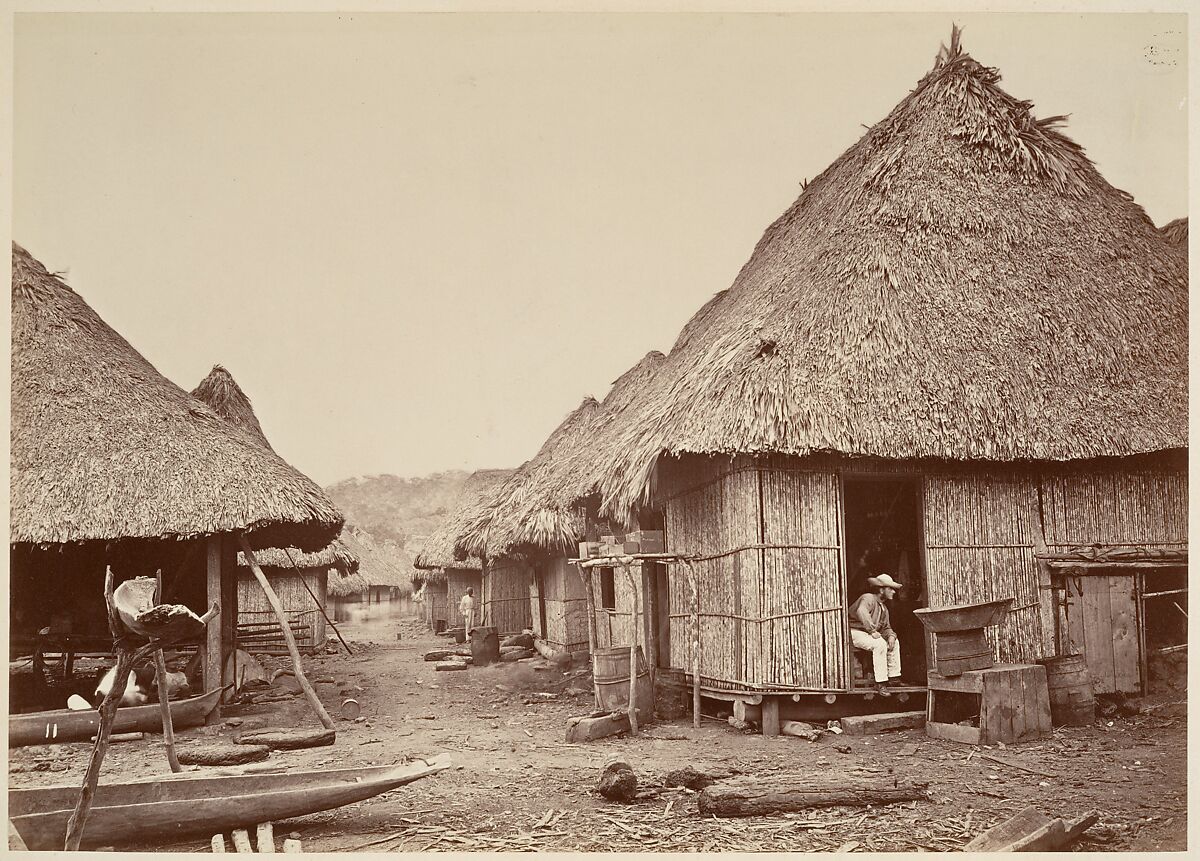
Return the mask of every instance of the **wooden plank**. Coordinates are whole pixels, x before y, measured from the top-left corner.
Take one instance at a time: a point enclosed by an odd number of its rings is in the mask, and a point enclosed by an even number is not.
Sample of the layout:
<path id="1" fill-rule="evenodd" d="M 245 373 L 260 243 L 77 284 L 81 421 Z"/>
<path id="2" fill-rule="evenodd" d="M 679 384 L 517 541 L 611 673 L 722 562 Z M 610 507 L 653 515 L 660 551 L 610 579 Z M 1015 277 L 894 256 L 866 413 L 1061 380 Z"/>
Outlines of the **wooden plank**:
<path id="1" fill-rule="evenodd" d="M 938 723 L 927 720 L 925 727 L 926 735 L 930 737 L 943 739 L 968 744 L 981 744 L 981 732 L 978 727 L 968 726 L 961 726 L 957 724 Z"/>
<path id="2" fill-rule="evenodd" d="M 848 716 L 841 718 L 840 723 L 843 732 L 847 735 L 866 735 L 889 730 L 919 728 L 926 723 L 926 714 L 922 711 L 911 712 L 887 713 L 857 716 Z"/>
<path id="3" fill-rule="evenodd" d="M 963 851 L 976 852 L 994 851 L 1010 844 L 1024 836 L 1033 833 L 1050 824 L 1052 819 L 1033 806 L 1028 806 L 1015 815 L 977 836 L 962 847 Z"/>
<path id="4" fill-rule="evenodd" d="M 1117 691 L 1124 693 L 1138 693 L 1141 686 L 1140 659 L 1136 620 L 1137 616 L 1132 576 L 1109 576 L 1109 597 L 1111 612 L 1114 664 L 1114 681 Z"/>
<path id="5" fill-rule="evenodd" d="M 1042 732 L 1038 710 L 1039 704 L 1037 691 L 1040 686 L 1044 687 L 1045 672 L 1040 673 L 1033 671 L 1028 671 L 1022 675 L 1022 684 L 1023 700 L 1022 705 L 1024 729 L 1018 738 L 1025 736 L 1039 736 Z"/>
<path id="6" fill-rule="evenodd" d="M 1015 670 L 1007 676 L 1010 692 L 1009 711 L 1011 724 L 1011 737 L 1014 742 L 1018 741 L 1026 735 L 1027 731 L 1025 692 L 1029 670 Z"/>
<path id="7" fill-rule="evenodd" d="M 1009 682 L 1009 674 L 989 674 L 983 681 L 984 686 L 981 703 L 979 726 L 983 743 L 990 744 L 999 741 L 1012 741 L 1011 702 L 1011 690 Z"/>
<path id="8" fill-rule="evenodd" d="M 1068 654 L 1086 654 L 1086 634 L 1084 622 L 1084 599 L 1082 589 L 1082 579 L 1077 579 L 1069 575 L 1064 575 L 1064 589 L 1066 596 L 1065 612 L 1067 621 L 1066 634 Z"/>
<path id="9" fill-rule="evenodd" d="M 1116 691 L 1108 578 L 1100 577 L 1083 578 L 1083 597 L 1086 647 L 1085 653 L 1096 693 L 1110 693 Z"/>
<path id="10" fill-rule="evenodd" d="M 227 617 L 236 611 L 224 606 L 221 602 L 222 595 L 221 560 L 221 536 L 211 536 L 206 541 L 206 602 L 211 606 L 214 602 L 221 605 L 221 623 L 207 626 L 204 641 L 200 644 L 202 669 L 203 687 L 205 693 L 220 689 L 222 685 L 222 665 L 221 642 L 222 629 Z M 213 724 L 220 721 L 219 708 L 216 708 L 208 720 Z"/>
<path id="11" fill-rule="evenodd" d="M 927 673 L 927 683 L 930 688 L 968 693 L 983 693 L 983 674 L 979 671 L 969 671 L 959 676 L 953 677 L 945 677 L 935 672 Z"/>

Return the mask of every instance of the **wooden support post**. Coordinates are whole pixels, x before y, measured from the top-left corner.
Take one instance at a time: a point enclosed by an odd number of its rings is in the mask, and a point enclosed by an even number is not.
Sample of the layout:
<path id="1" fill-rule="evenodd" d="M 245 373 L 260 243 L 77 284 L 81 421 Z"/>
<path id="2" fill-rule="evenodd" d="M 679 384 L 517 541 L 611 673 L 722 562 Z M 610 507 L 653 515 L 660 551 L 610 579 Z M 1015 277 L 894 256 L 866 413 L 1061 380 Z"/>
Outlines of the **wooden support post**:
<path id="1" fill-rule="evenodd" d="M 206 595 L 209 605 L 215 602 L 220 603 L 224 610 L 218 624 L 209 626 L 200 647 L 202 654 L 202 677 L 203 689 L 205 693 L 222 688 L 222 678 L 221 630 L 226 620 L 226 616 L 235 611 L 222 601 L 221 586 L 221 546 L 222 538 L 218 536 L 210 536 L 206 541 Z M 219 705 L 205 721 L 214 724 L 220 721 Z"/>
<path id="2" fill-rule="evenodd" d="M 761 707 L 762 713 L 762 731 L 764 736 L 769 737 L 774 737 L 780 735 L 779 699 L 772 697 L 764 697 Z"/>
<path id="3" fill-rule="evenodd" d="M 594 679 L 595 675 L 595 655 L 597 647 L 597 642 L 595 612 L 595 602 L 590 569 L 586 568 L 581 564 L 576 568 L 584 586 L 589 644 L 589 658 Z M 598 684 L 594 681 L 593 686 L 594 699 L 596 708 L 600 708 L 600 697 Z"/>
<path id="4" fill-rule="evenodd" d="M 659 649 L 657 625 L 658 607 L 656 584 L 657 578 L 662 571 L 656 567 L 651 574 L 651 566 L 642 564 L 642 579 L 645 628 L 647 639 L 647 660 L 650 677 L 652 684 L 656 681 Z"/>
<path id="5" fill-rule="evenodd" d="M 159 701 L 165 748 L 170 769 L 175 773 L 181 772 L 182 768 L 176 754 L 172 715 L 170 711 L 164 654 L 161 648 L 155 651 L 157 689 Z M 156 603 L 165 603 L 162 574 L 160 569 L 156 575 L 157 580 Z"/>
<path id="6" fill-rule="evenodd" d="M 261 587 L 279 622 L 292 662 L 296 680 L 323 726 L 328 729 L 334 729 L 334 723 L 322 704 L 319 698 L 304 674 L 300 655 L 286 615 L 274 590 L 259 565 L 251 548 L 244 535 L 239 533 L 238 538 L 243 553 Z"/>
<path id="7" fill-rule="evenodd" d="M 700 728 L 701 722 L 700 693 L 700 640 L 698 583 L 693 564 L 690 560 L 685 562 L 691 591 L 691 625 L 692 629 L 691 660 L 693 695 L 693 722 L 694 728 Z"/>
<path id="8" fill-rule="evenodd" d="M 623 569 L 632 591 L 632 610 L 631 629 L 629 699 L 629 713 L 630 735 L 636 737 L 638 734 L 637 699 L 637 680 L 638 676 L 637 655 L 639 636 L 638 631 L 640 623 L 638 589 L 629 564 L 623 564 Z"/>

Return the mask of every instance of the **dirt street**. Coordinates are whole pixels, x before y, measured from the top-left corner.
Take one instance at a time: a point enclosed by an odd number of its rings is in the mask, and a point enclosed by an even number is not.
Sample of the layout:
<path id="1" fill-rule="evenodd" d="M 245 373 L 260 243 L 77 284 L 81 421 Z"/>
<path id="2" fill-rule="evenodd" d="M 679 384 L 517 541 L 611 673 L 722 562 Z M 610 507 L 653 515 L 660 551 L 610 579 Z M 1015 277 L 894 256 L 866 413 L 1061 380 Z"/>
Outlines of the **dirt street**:
<path id="1" fill-rule="evenodd" d="M 979 748 L 931 739 L 915 729 L 865 737 L 825 735 L 815 742 L 786 737 L 767 739 L 710 719 L 694 730 L 689 719 L 647 727 L 638 739 L 619 737 L 577 746 L 563 743 L 566 719 L 591 711 L 590 679 L 510 664 L 445 673 L 422 661 L 423 651 L 446 643 L 406 619 L 345 630 L 356 653 L 321 656 L 309 661 L 310 676 L 332 714 L 346 695 L 362 703 L 358 722 L 339 720 L 336 746 L 272 754 L 273 760 L 298 769 L 383 764 L 450 751 L 455 765 L 448 771 L 368 801 L 276 825 L 276 837 L 298 834 L 306 851 L 527 850 L 742 850 L 943 851 L 957 849 L 976 834 L 1032 803 L 1051 815 L 1076 818 L 1094 810 L 1102 817 L 1075 848 L 1085 850 L 1182 850 L 1186 848 L 1186 695 L 1143 701 L 1143 713 L 1106 719 L 1091 728 L 1055 730 L 1053 738 L 1027 745 Z M 823 772 L 911 776 L 929 782 L 931 799 L 872 809 L 846 807 L 741 819 L 700 818 L 692 791 L 662 788 L 664 773 L 687 765 L 729 781 Z M 63 744 L 10 750 L 10 784 L 18 787 L 81 780 L 90 744 Z M 182 731 L 181 742 L 218 732 L 224 738 L 257 726 L 318 726 L 300 695 L 289 701 L 241 709 L 240 724 Z M 101 780 L 150 775 L 167 769 L 156 738 L 112 745 Z M 629 805 L 608 802 L 594 791 L 600 769 L 615 758 L 632 765 L 644 797 Z M 156 845 L 138 844 L 132 835 L 129 849 L 207 851 L 207 838 Z"/>

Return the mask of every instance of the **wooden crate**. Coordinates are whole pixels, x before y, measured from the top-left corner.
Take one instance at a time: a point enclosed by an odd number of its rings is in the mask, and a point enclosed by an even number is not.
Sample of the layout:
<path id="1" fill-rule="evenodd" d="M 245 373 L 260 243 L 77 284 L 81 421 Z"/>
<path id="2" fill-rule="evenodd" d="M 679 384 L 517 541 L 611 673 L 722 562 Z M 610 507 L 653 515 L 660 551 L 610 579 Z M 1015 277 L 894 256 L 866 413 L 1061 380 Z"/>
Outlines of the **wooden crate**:
<path id="1" fill-rule="evenodd" d="M 933 671 L 928 673 L 928 690 L 926 732 L 928 736 L 973 744 L 1014 743 L 1036 739 L 1050 734 L 1052 730 L 1045 666 L 1026 664 L 1000 664 L 987 669 L 973 670 L 948 679 Z M 978 703 L 978 726 L 966 726 L 934 719 L 940 715 L 938 696 L 943 695 L 966 695 L 976 698 Z"/>

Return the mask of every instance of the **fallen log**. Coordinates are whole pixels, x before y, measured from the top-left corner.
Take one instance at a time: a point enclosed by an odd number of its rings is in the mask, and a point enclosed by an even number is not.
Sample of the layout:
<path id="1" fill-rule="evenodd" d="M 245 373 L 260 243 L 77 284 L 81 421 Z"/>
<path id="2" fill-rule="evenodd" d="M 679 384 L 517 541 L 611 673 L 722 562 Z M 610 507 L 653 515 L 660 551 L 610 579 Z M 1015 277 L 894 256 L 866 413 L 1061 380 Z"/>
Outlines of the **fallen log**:
<path id="1" fill-rule="evenodd" d="M 452 649 L 435 649 L 425 653 L 423 657 L 425 662 L 443 661 L 457 653 Z"/>
<path id="2" fill-rule="evenodd" d="M 263 745 L 223 743 L 201 743 L 180 747 L 177 752 L 180 764 L 197 765 L 234 765 L 266 760 L 270 755 L 270 749 Z"/>
<path id="3" fill-rule="evenodd" d="M 435 664 L 435 671 L 443 672 L 452 671 L 459 671 L 468 669 L 466 661 L 455 661 L 451 660 L 439 662 Z"/>
<path id="4" fill-rule="evenodd" d="M 336 735 L 335 730 L 260 730 L 241 733 L 235 740 L 237 744 L 248 745 L 262 745 L 274 750 L 288 750 L 331 745 L 335 743 Z"/>
<path id="5" fill-rule="evenodd" d="M 569 664 L 571 659 L 570 654 L 566 649 L 558 649 L 545 641 L 540 639 L 535 639 L 533 645 L 538 654 L 547 660 L 560 665 Z"/>
<path id="6" fill-rule="evenodd" d="M 500 662 L 516 662 L 525 659 L 535 657 L 537 653 L 532 649 L 527 649 L 515 648 L 506 650 L 502 647 L 500 657 Z"/>
<path id="7" fill-rule="evenodd" d="M 713 815 L 725 817 L 738 817 L 793 812 L 816 807 L 881 805 L 927 798 L 927 783 L 895 779 L 872 781 L 840 781 L 795 783 L 777 782 L 748 784 L 740 786 L 709 786 L 698 795 L 698 812 L 702 815 Z"/>

